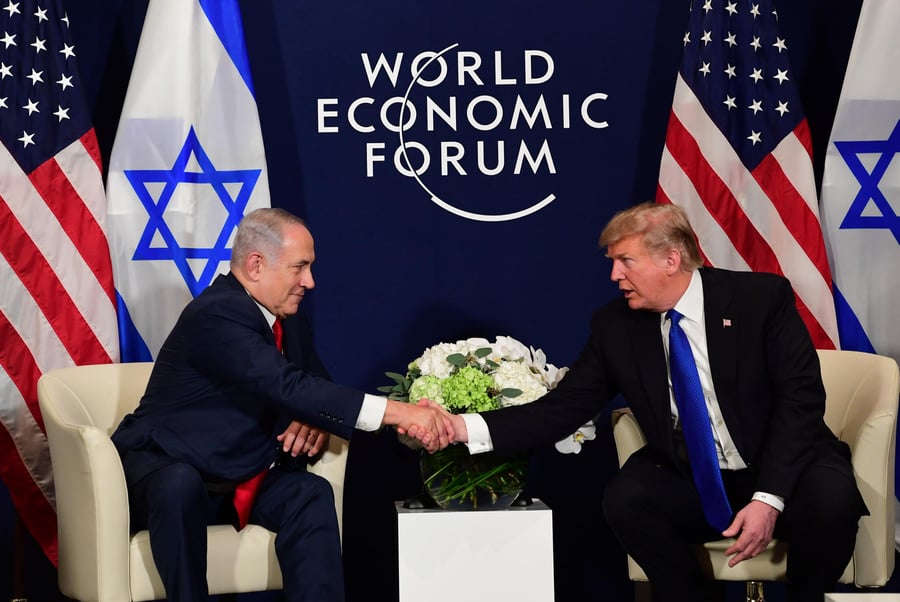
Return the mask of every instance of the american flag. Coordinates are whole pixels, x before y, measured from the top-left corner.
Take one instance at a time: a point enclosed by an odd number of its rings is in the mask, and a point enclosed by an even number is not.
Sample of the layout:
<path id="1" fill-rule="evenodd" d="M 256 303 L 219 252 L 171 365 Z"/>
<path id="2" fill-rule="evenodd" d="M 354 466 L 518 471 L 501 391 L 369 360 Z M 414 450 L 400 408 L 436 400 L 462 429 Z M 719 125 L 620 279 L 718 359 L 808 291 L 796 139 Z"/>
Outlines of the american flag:
<path id="1" fill-rule="evenodd" d="M 0 0 L 0 233 L 0 423 L 0 475 L 22 520 L 52 561 L 56 561 L 56 512 L 50 458 L 36 396 L 36 382 L 43 372 L 65 366 L 117 361 L 118 350 L 111 263 L 105 230 L 106 210 L 99 151 L 76 65 L 77 50 L 69 32 L 69 21 L 58 0 Z"/>
<path id="2" fill-rule="evenodd" d="M 675 203 L 685 208 L 698 235 L 705 258 L 712 265 L 732 269 L 780 273 L 792 281 L 799 310 L 817 348 L 836 348 L 838 340 L 830 273 L 819 216 L 812 162 L 811 134 L 803 112 L 788 56 L 789 42 L 779 33 L 777 15 L 771 0 L 694 0 L 683 42 L 683 60 L 677 78 L 660 173 L 656 201 Z"/>

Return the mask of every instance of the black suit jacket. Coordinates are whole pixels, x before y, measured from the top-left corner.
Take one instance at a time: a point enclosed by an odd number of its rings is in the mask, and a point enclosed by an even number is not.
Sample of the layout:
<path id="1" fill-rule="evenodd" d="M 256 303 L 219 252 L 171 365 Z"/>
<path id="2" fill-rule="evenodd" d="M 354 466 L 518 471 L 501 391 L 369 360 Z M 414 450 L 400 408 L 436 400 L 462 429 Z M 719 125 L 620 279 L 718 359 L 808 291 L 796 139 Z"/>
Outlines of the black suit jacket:
<path id="1" fill-rule="evenodd" d="M 789 281 L 777 275 L 702 268 L 704 304 L 709 359 L 714 386 L 726 425 L 742 457 L 756 476 L 756 489 L 789 498 L 798 476 L 813 458 L 835 455 L 838 469 L 849 472 L 849 449 L 832 434 L 824 422 L 825 395 L 817 354 L 796 308 Z M 531 404 L 484 414 L 496 451 L 501 452 L 558 440 L 598 414 L 606 403 L 615 396 L 622 393 L 649 442 L 643 451 L 678 466 L 675 454 L 666 361 L 658 313 L 632 310 L 622 298 L 599 309 L 592 318 L 590 338 L 579 357 L 556 389 Z"/>
<path id="2" fill-rule="evenodd" d="M 347 439 L 352 435 L 364 393 L 332 383 L 313 348 L 310 332 L 302 313 L 284 321 L 284 355 L 276 349 L 272 332 L 259 308 L 232 274 L 221 276 L 186 307 L 160 351 L 144 396 L 136 410 L 124 418 L 112 438 L 123 457 L 130 451 L 148 451 L 138 461 L 126 462 L 126 472 L 132 482 L 171 460 L 187 462 L 197 468 L 207 479 L 215 481 L 241 481 L 268 467 L 277 455 L 275 436 L 292 417 Z"/>

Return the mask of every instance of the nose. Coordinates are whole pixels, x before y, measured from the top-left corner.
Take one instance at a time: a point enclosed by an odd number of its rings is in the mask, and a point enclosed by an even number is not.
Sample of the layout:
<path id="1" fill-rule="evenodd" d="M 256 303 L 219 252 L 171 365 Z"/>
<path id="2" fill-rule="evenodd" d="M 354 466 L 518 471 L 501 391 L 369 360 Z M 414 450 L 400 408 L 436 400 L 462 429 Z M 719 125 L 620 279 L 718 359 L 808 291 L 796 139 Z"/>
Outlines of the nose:
<path id="1" fill-rule="evenodd" d="M 307 290 L 315 288 L 315 283 L 312 271 L 313 270 L 309 269 L 305 273 L 303 278 L 301 278 L 301 285 Z"/>
<path id="2" fill-rule="evenodd" d="M 621 261 L 617 260 L 613 260 L 612 268 L 610 275 L 610 279 L 615 282 L 618 282 L 624 279 L 624 276 Z"/>

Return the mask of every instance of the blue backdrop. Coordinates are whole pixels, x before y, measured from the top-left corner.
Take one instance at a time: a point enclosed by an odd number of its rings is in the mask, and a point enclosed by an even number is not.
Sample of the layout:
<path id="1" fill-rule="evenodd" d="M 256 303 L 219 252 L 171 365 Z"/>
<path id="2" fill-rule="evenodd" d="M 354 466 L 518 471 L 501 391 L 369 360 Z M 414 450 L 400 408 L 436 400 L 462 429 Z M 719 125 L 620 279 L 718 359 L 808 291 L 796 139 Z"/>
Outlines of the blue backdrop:
<path id="1" fill-rule="evenodd" d="M 319 350 L 336 381 L 372 391 L 432 343 L 473 336 L 510 335 L 545 351 L 551 363 L 568 365 L 586 338 L 590 312 L 615 294 L 597 238 L 604 223 L 619 208 L 653 197 L 689 0 L 544 2 L 416 1 L 318 3 L 305 1 L 243 0 L 244 27 L 267 154 L 272 202 L 307 219 L 316 240 L 316 289 L 303 302 L 313 319 Z M 619 599 L 628 593 L 623 556 L 598 515 L 603 479 L 616 468 L 606 416 L 600 416 L 598 438 L 575 457 L 548 449 L 535 451 L 528 489 L 554 507 L 556 599 Z M 386 432 L 354 437 L 347 478 L 344 549 L 349 600 L 396 599 L 396 526 L 393 503 L 419 491 L 416 457 Z M 813 134 L 819 175 L 860 2 L 781 2 L 779 10 Z M 104 159 L 108 160 L 147 1 L 81 0 L 67 3 L 79 59 Z M 54 597 L 52 569 L 33 550 L 29 556 L 31 598 Z M 401 136 L 413 143 L 408 162 L 395 154 Z M 6 554 L 11 512 L 5 507 L 1 546 Z M 401 105 L 408 128 L 397 131 Z"/>

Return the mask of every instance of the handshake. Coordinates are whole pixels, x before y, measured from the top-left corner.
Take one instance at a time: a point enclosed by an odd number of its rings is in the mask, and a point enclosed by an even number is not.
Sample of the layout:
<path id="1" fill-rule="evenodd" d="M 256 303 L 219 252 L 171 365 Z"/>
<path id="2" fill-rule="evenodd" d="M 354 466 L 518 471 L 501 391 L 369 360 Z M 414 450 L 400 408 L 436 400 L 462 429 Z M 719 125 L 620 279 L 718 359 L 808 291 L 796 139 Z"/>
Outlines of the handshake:
<path id="1" fill-rule="evenodd" d="M 407 403 L 389 399 L 383 421 L 385 425 L 395 426 L 399 434 L 405 436 L 418 442 L 430 453 L 443 449 L 451 443 L 458 442 L 466 442 L 468 438 L 465 422 L 461 415 L 452 414 L 436 403 L 427 399 L 422 399 L 416 404 Z"/>

